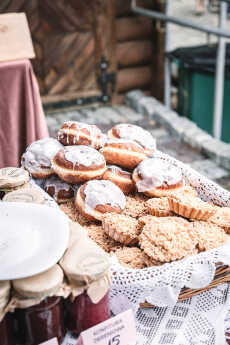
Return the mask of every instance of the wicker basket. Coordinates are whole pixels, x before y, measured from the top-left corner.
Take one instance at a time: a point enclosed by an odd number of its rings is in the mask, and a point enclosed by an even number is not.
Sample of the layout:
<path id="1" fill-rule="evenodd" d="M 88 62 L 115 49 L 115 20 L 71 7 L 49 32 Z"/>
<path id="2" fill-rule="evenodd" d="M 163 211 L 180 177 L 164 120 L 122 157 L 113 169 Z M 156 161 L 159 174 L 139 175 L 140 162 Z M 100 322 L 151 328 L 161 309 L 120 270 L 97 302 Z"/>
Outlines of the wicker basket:
<path id="1" fill-rule="evenodd" d="M 182 289 L 178 299 L 178 301 L 182 301 L 184 300 L 192 297 L 208 290 L 212 288 L 222 284 L 230 281 L 230 267 L 228 266 L 221 266 L 216 269 L 215 277 L 214 278 L 212 282 L 207 286 L 203 288 L 199 289 L 194 289 L 186 288 Z M 149 303 L 145 302 L 146 303 L 141 303 L 140 306 L 142 308 L 148 308 L 155 307 Z"/>

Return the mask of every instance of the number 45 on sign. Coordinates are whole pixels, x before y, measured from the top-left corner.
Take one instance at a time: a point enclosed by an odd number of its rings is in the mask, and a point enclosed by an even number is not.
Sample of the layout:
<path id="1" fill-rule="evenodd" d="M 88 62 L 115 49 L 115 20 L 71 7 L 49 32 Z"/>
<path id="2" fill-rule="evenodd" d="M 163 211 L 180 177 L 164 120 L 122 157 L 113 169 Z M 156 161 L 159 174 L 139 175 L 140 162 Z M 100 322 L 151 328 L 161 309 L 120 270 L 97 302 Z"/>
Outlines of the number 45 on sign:
<path id="1" fill-rule="evenodd" d="M 81 333 L 81 336 L 77 344 L 78 345 L 134 345 L 136 342 L 136 332 L 135 319 L 132 310 L 128 310 L 122 313 L 121 313 L 116 316 L 89 329 Z"/>

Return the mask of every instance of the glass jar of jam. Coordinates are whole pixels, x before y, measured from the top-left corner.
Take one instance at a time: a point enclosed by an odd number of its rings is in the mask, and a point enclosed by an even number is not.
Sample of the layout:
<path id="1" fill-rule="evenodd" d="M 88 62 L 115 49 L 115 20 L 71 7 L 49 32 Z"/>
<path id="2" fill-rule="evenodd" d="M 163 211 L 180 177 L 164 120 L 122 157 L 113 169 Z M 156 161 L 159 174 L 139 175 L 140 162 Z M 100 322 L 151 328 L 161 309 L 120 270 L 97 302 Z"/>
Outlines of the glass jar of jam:
<path id="1" fill-rule="evenodd" d="M 67 328 L 74 333 L 79 334 L 83 331 L 100 323 L 110 318 L 109 299 L 109 292 L 107 292 L 105 296 L 97 303 L 93 303 L 88 295 L 85 292 L 75 298 L 73 302 L 69 300 L 67 301 L 67 305 L 66 309 L 67 313 L 66 324 L 67 322 Z"/>
<path id="2" fill-rule="evenodd" d="M 2 321 L 0 323 L 0 344 L 3 345 L 15 345 L 14 334 L 13 319 L 12 315 L 8 313 L 9 314 L 6 314 Z"/>
<path id="3" fill-rule="evenodd" d="M 62 269 L 57 264 L 50 269 L 40 274 L 28 278 L 20 279 L 13 281 L 13 287 L 15 291 L 15 295 L 18 299 L 17 308 L 15 312 L 15 317 L 18 328 L 18 336 L 23 345 L 37 345 L 56 337 L 60 345 L 65 335 L 63 299 L 55 295 L 62 283 L 64 275 Z"/>
<path id="4" fill-rule="evenodd" d="M 14 330 L 13 327 L 13 318 L 11 314 L 5 314 L 4 310 L 7 305 L 9 301 L 10 295 L 10 282 L 8 281 L 1 281 L 0 284 L 0 344 L 3 345 L 14 345 L 15 343 L 13 335 Z"/>
<path id="5" fill-rule="evenodd" d="M 80 239 L 76 240 L 66 252 L 60 262 L 61 265 L 71 285 L 72 293 L 67 302 L 66 311 L 66 328 L 77 334 L 97 324 L 106 320 L 110 317 L 109 298 L 109 289 L 110 285 L 109 274 L 109 257 L 103 250 L 87 237 L 81 237 Z"/>
<path id="6" fill-rule="evenodd" d="M 37 305 L 32 306 L 28 308 L 22 309 L 18 309 L 16 313 L 16 318 L 18 323 L 19 335 L 21 340 L 24 345 L 36 345 L 56 337 L 60 345 L 65 335 L 64 321 L 64 317 L 63 302 L 61 297 L 48 297 Z"/>

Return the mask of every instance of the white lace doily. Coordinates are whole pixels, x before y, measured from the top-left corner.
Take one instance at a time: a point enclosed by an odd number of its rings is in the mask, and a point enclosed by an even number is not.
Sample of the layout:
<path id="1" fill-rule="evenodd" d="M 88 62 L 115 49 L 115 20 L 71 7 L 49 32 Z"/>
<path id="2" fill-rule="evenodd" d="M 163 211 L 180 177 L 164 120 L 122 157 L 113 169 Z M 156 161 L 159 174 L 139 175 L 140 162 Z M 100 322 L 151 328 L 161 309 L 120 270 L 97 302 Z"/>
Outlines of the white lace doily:
<path id="1" fill-rule="evenodd" d="M 226 315 L 230 305 L 230 293 L 229 284 L 224 284 L 181 302 L 176 302 L 183 280 L 197 287 L 200 284 L 209 284 L 215 272 L 215 263 L 220 260 L 224 263 L 230 262 L 230 256 L 229 243 L 222 248 L 201 254 L 160 267 L 141 270 L 124 269 L 113 257 L 112 269 L 111 306 L 113 312 L 118 313 L 132 307 L 136 313 L 137 345 L 225 345 L 225 331 L 230 329 L 230 312 Z M 229 193 L 181 163 L 179 163 L 183 170 L 185 177 L 190 184 L 197 188 L 201 197 L 212 200 L 221 205 L 228 205 Z M 147 300 L 157 302 L 157 296 L 170 307 L 160 306 L 147 309 L 138 309 L 138 299 L 142 301 L 146 300 L 145 296 L 146 290 L 145 284 L 146 280 L 149 297 Z M 60 208 L 53 199 L 32 181 L 33 186 L 44 193 L 47 205 Z M 69 332 L 61 345 L 76 345 L 76 339 Z M 159 153 L 160 157 L 178 163 L 165 155 Z M 142 271 L 148 271 L 142 275 Z M 193 274 L 189 277 L 189 272 Z"/>
<path id="2" fill-rule="evenodd" d="M 220 262 L 226 265 L 230 265 L 230 238 L 224 245 L 216 249 L 205 252 L 177 261 L 160 266 L 141 269 L 131 269 L 121 266 L 115 256 L 112 259 L 112 264 L 111 268 L 112 274 L 111 304 L 113 312 L 116 313 L 123 311 L 125 305 L 129 304 L 136 312 L 140 303 L 146 301 L 156 306 L 162 307 L 175 305 L 178 299 L 181 289 L 185 287 L 196 289 L 202 288 L 210 284 L 214 277 L 216 269 L 216 264 Z M 216 204 L 222 206 L 230 206 L 230 193 L 184 164 L 174 159 L 167 155 L 157 151 L 154 156 L 171 163 L 181 169 L 185 181 L 195 188 L 202 199 L 206 201 L 211 201 Z"/>

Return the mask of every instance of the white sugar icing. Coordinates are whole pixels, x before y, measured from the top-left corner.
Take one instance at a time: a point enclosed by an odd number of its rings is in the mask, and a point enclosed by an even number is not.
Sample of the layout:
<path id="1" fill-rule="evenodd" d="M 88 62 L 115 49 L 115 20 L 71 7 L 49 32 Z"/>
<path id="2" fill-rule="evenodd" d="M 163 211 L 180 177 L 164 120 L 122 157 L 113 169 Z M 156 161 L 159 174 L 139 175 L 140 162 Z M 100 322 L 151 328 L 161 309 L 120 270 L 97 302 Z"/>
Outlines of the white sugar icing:
<path id="1" fill-rule="evenodd" d="M 82 145 L 78 145 L 76 146 L 66 146 L 64 149 L 64 155 L 66 160 L 70 161 L 73 165 L 73 169 L 74 169 L 76 165 L 82 165 L 86 167 L 93 165 L 99 166 L 106 163 L 105 162 L 104 156 L 95 149 L 91 147 Z"/>
<path id="2" fill-rule="evenodd" d="M 107 139 L 104 145 L 106 147 L 107 145 L 114 144 L 131 144 L 136 146 L 142 149 L 143 151 L 143 146 L 140 145 L 140 144 L 133 140 L 129 139 L 118 139 L 112 138 L 114 139 L 108 138 L 110 139 Z"/>
<path id="3" fill-rule="evenodd" d="M 159 159 L 154 158 L 146 159 L 139 164 L 136 169 L 137 174 L 141 175 L 140 181 L 136 182 L 137 188 L 139 192 L 143 192 L 159 187 L 161 187 L 165 182 L 168 186 L 178 184 L 182 179 L 182 174 L 180 169 L 163 161 Z"/>
<path id="4" fill-rule="evenodd" d="M 126 139 L 133 140 L 141 145 L 142 147 L 147 148 L 151 150 L 156 150 L 156 141 L 150 133 L 142 128 L 138 126 L 130 124 L 121 124 L 114 126 L 117 131 L 121 139 Z"/>
<path id="5" fill-rule="evenodd" d="M 107 170 L 111 170 L 112 173 L 116 174 L 117 171 L 120 171 L 122 173 L 130 174 L 129 172 L 124 170 L 120 167 L 115 165 L 107 165 Z"/>
<path id="6" fill-rule="evenodd" d="M 113 182 L 106 180 L 93 180 L 88 182 L 85 189 L 84 188 L 85 200 L 85 211 L 91 215 L 91 211 L 95 209 L 97 205 L 105 205 L 107 204 L 112 206 L 113 207 L 119 207 L 123 210 L 124 209 L 126 204 L 126 200 L 125 196 L 119 187 L 116 186 Z"/>
<path id="7" fill-rule="evenodd" d="M 74 191 L 73 187 L 69 184 L 63 181 L 57 177 L 55 176 L 53 176 L 51 177 L 45 181 L 44 188 L 47 192 L 47 189 L 50 187 L 54 187 L 54 195 L 52 196 L 57 202 L 58 194 L 61 190 L 67 191 L 72 190 Z"/>
<path id="8" fill-rule="evenodd" d="M 58 151 L 62 149 L 63 145 L 57 140 L 53 138 L 46 138 L 34 142 L 29 146 L 27 147 L 26 151 L 22 156 L 22 166 L 27 168 L 30 172 L 35 172 L 39 169 L 41 165 L 47 168 L 51 168 L 51 161 Z"/>
<path id="9" fill-rule="evenodd" d="M 95 147 L 96 145 L 96 141 L 100 140 L 101 138 L 103 144 L 104 140 L 103 136 L 99 128 L 94 125 L 91 125 L 75 121 L 66 121 L 58 132 L 57 136 L 59 141 L 60 140 L 66 137 L 67 144 L 71 144 L 70 143 L 69 137 L 71 129 L 73 131 L 74 129 L 75 134 L 73 137 L 73 145 L 74 145 L 78 144 L 82 129 L 86 129 L 89 134 L 89 138 L 91 142 L 89 146 Z M 65 128 L 62 127 L 65 126 Z M 73 126 L 73 128 L 70 127 Z M 73 135 L 72 133 L 71 136 Z"/>

